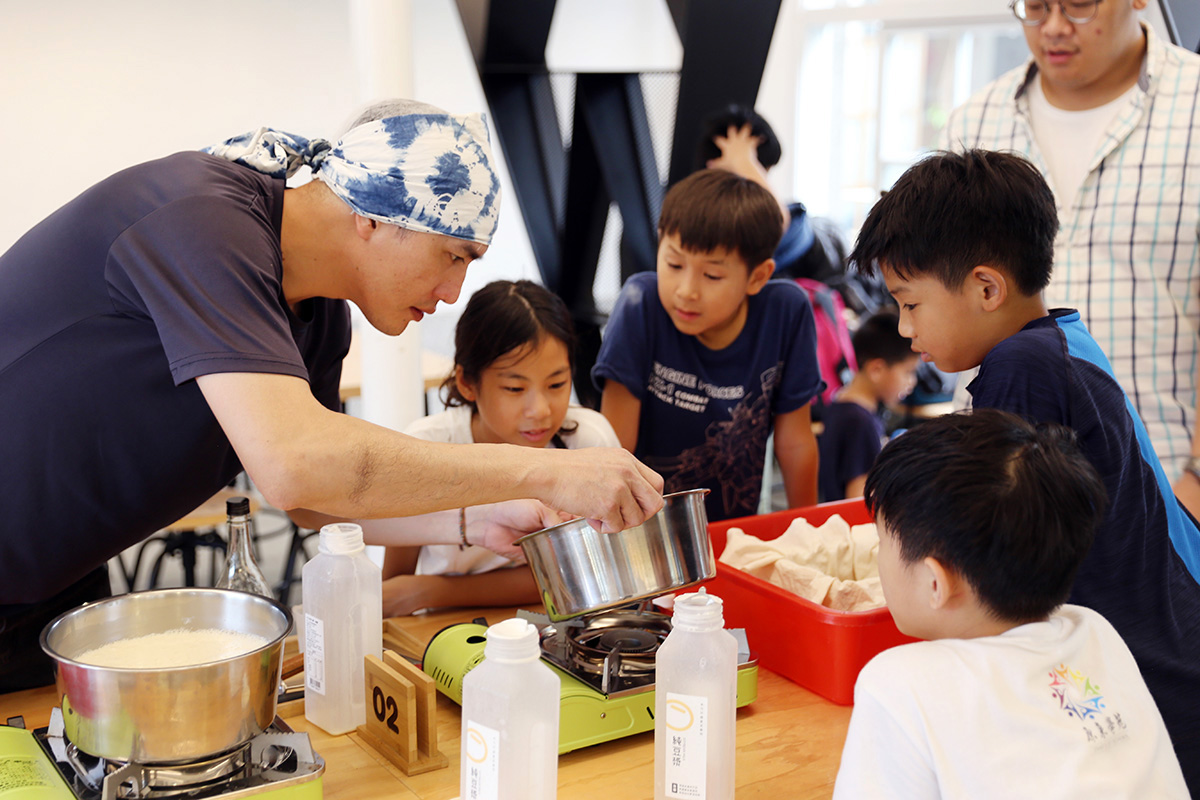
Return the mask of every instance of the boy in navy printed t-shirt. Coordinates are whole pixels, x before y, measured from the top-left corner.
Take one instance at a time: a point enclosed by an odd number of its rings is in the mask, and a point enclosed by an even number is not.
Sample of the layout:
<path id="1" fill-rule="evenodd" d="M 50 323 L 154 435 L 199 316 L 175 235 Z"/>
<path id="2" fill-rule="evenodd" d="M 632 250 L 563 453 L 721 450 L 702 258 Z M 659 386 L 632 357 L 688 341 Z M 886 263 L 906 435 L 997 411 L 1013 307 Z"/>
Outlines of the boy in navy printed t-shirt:
<path id="1" fill-rule="evenodd" d="M 769 281 L 775 267 L 771 257 L 782 233 L 780 208 L 771 193 L 753 182 L 725 170 L 702 170 L 680 181 L 667 194 L 660 214 L 657 271 L 633 275 L 626 283 L 607 326 L 592 378 L 603 392 L 601 408 L 624 446 L 665 477 L 667 491 L 711 488 L 706 503 L 710 521 L 757 513 L 768 437 L 774 429 L 776 454 L 790 507 L 812 505 L 817 499 L 817 448 L 808 404 L 823 386 L 818 367 L 812 310 L 804 293 L 794 282 Z"/>
<path id="2" fill-rule="evenodd" d="M 1041 293 L 1050 278 L 1058 219 L 1053 195 L 1037 169 L 1019 156 L 973 149 L 962 154 L 938 153 L 911 167 L 872 209 L 861 230 L 852 259 L 859 270 L 880 272 L 900 307 L 900 333 L 913 339 L 913 349 L 947 373 L 980 367 L 969 387 L 974 406 L 1004 409 L 1034 421 L 1064 424 L 1075 430 L 1081 447 L 1105 483 L 1110 505 L 1079 572 L 1069 602 L 1101 612 L 1127 642 L 1161 711 L 1191 792 L 1200 796 L 1200 587 L 1188 568 L 1200 552 L 1200 532 L 1175 497 L 1140 419 L 1113 376 L 1110 363 L 1073 309 L 1046 310 Z"/>

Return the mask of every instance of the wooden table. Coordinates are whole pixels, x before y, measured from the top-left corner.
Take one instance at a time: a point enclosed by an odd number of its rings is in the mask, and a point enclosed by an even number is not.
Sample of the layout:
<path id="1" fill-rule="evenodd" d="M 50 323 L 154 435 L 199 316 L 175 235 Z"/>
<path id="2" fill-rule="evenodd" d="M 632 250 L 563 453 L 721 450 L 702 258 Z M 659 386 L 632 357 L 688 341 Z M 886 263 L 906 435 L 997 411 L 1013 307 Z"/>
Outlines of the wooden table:
<path id="1" fill-rule="evenodd" d="M 757 701 L 737 711 L 737 797 L 806 800 L 831 797 L 851 709 L 835 705 L 760 666 Z M 460 707 L 438 693 L 438 742 L 449 759 L 448 768 L 410 777 L 395 768 L 355 734 L 333 737 L 308 724 L 302 715 L 285 718 L 294 729 L 308 732 L 315 750 L 325 759 L 324 797 L 330 800 L 404 799 L 447 800 L 458 797 Z M 627 800 L 653 796 L 653 732 L 648 732 L 569 753 L 559 758 L 558 796 L 564 800 Z M 56 698 L 53 687 L 0 696 L 0 720 L 23 714 L 28 728 L 45 726 Z M 404 628 L 424 642 L 447 625 L 483 616 L 495 623 L 512 615 L 510 610 L 485 609 L 452 611 L 399 619 Z"/>
<path id="2" fill-rule="evenodd" d="M 258 500 L 247 491 L 240 489 L 224 488 L 196 509 L 184 517 L 162 530 L 169 531 L 196 530 L 211 529 L 223 524 L 227 521 L 226 501 L 235 497 L 245 497 L 249 500 L 250 514 L 256 514 L 260 506 Z"/>

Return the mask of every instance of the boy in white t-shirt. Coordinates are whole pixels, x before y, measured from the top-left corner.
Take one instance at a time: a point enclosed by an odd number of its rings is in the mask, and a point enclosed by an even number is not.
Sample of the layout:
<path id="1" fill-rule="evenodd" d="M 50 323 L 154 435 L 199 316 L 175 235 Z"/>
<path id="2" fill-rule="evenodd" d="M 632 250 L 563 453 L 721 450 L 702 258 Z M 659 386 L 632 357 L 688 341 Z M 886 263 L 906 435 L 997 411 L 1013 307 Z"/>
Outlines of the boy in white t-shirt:
<path id="1" fill-rule="evenodd" d="M 1188 792 L 1164 723 L 1127 646 L 1103 616 L 1083 607 L 1064 605 L 1078 567 L 1090 546 L 1105 503 L 1105 487 L 1067 428 L 1047 423 L 1034 426 L 1005 411 L 982 409 L 923 422 L 885 447 L 867 479 L 865 497 L 880 530 L 879 572 L 888 606 L 901 632 L 929 640 L 885 650 L 864 667 L 855 686 L 855 703 L 835 789 L 834 798 L 1111 798 L 1188 798 Z"/>

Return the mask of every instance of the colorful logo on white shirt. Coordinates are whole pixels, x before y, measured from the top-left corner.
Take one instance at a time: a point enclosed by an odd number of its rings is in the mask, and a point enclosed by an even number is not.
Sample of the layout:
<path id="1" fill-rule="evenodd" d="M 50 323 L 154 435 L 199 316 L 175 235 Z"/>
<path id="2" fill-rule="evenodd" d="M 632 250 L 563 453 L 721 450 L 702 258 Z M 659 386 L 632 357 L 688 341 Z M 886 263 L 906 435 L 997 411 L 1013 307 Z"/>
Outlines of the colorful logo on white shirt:
<path id="1" fill-rule="evenodd" d="M 1094 683 L 1082 672 L 1072 669 L 1067 664 L 1061 664 L 1049 672 L 1051 693 L 1058 701 L 1061 709 L 1071 716 L 1081 720 L 1088 720 L 1099 715 L 1105 707 L 1100 687 Z"/>
<path id="2" fill-rule="evenodd" d="M 1110 703 L 1106 702 L 1100 686 L 1093 682 L 1087 675 L 1063 663 L 1049 672 L 1051 693 L 1065 713 L 1079 723 L 1082 734 L 1090 746 L 1102 747 L 1125 738 L 1129 735 L 1126 722 L 1119 710 L 1112 708 Z"/>

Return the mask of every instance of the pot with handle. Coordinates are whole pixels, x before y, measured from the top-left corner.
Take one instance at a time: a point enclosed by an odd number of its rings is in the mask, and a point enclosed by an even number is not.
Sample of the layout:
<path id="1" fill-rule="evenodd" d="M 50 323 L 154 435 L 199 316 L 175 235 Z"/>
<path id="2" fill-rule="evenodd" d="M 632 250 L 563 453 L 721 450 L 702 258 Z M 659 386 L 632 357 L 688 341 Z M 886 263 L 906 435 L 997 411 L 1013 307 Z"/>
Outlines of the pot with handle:
<path id="1" fill-rule="evenodd" d="M 131 593 L 84 605 L 60 615 L 42 630 L 41 646 L 56 661 L 56 679 L 67 737 L 83 752 L 108 759 L 153 764 L 192 761 L 227 752 L 262 732 L 274 720 L 281 668 L 283 641 L 293 626 L 290 611 L 272 599 L 237 591 L 188 587 Z M 191 653 L 197 663 L 163 668 L 107 667 L 81 662 L 78 657 L 112 641 L 180 630 L 190 631 L 217 630 L 261 636 L 265 644 L 243 654 L 206 662 L 204 653 Z"/>
<path id="2" fill-rule="evenodd" d="M 664 495 L 664 508 L 640 525 L 615 533 L 599 533 L 581 518 L 533 533 L 518 540 L 537 582 L 548 616 L 555 622 L 644 600 L 691 586 L 716 576 L 716 563 L 708 533 L 704 499 L 708 492 L 707 488 Z"/>

